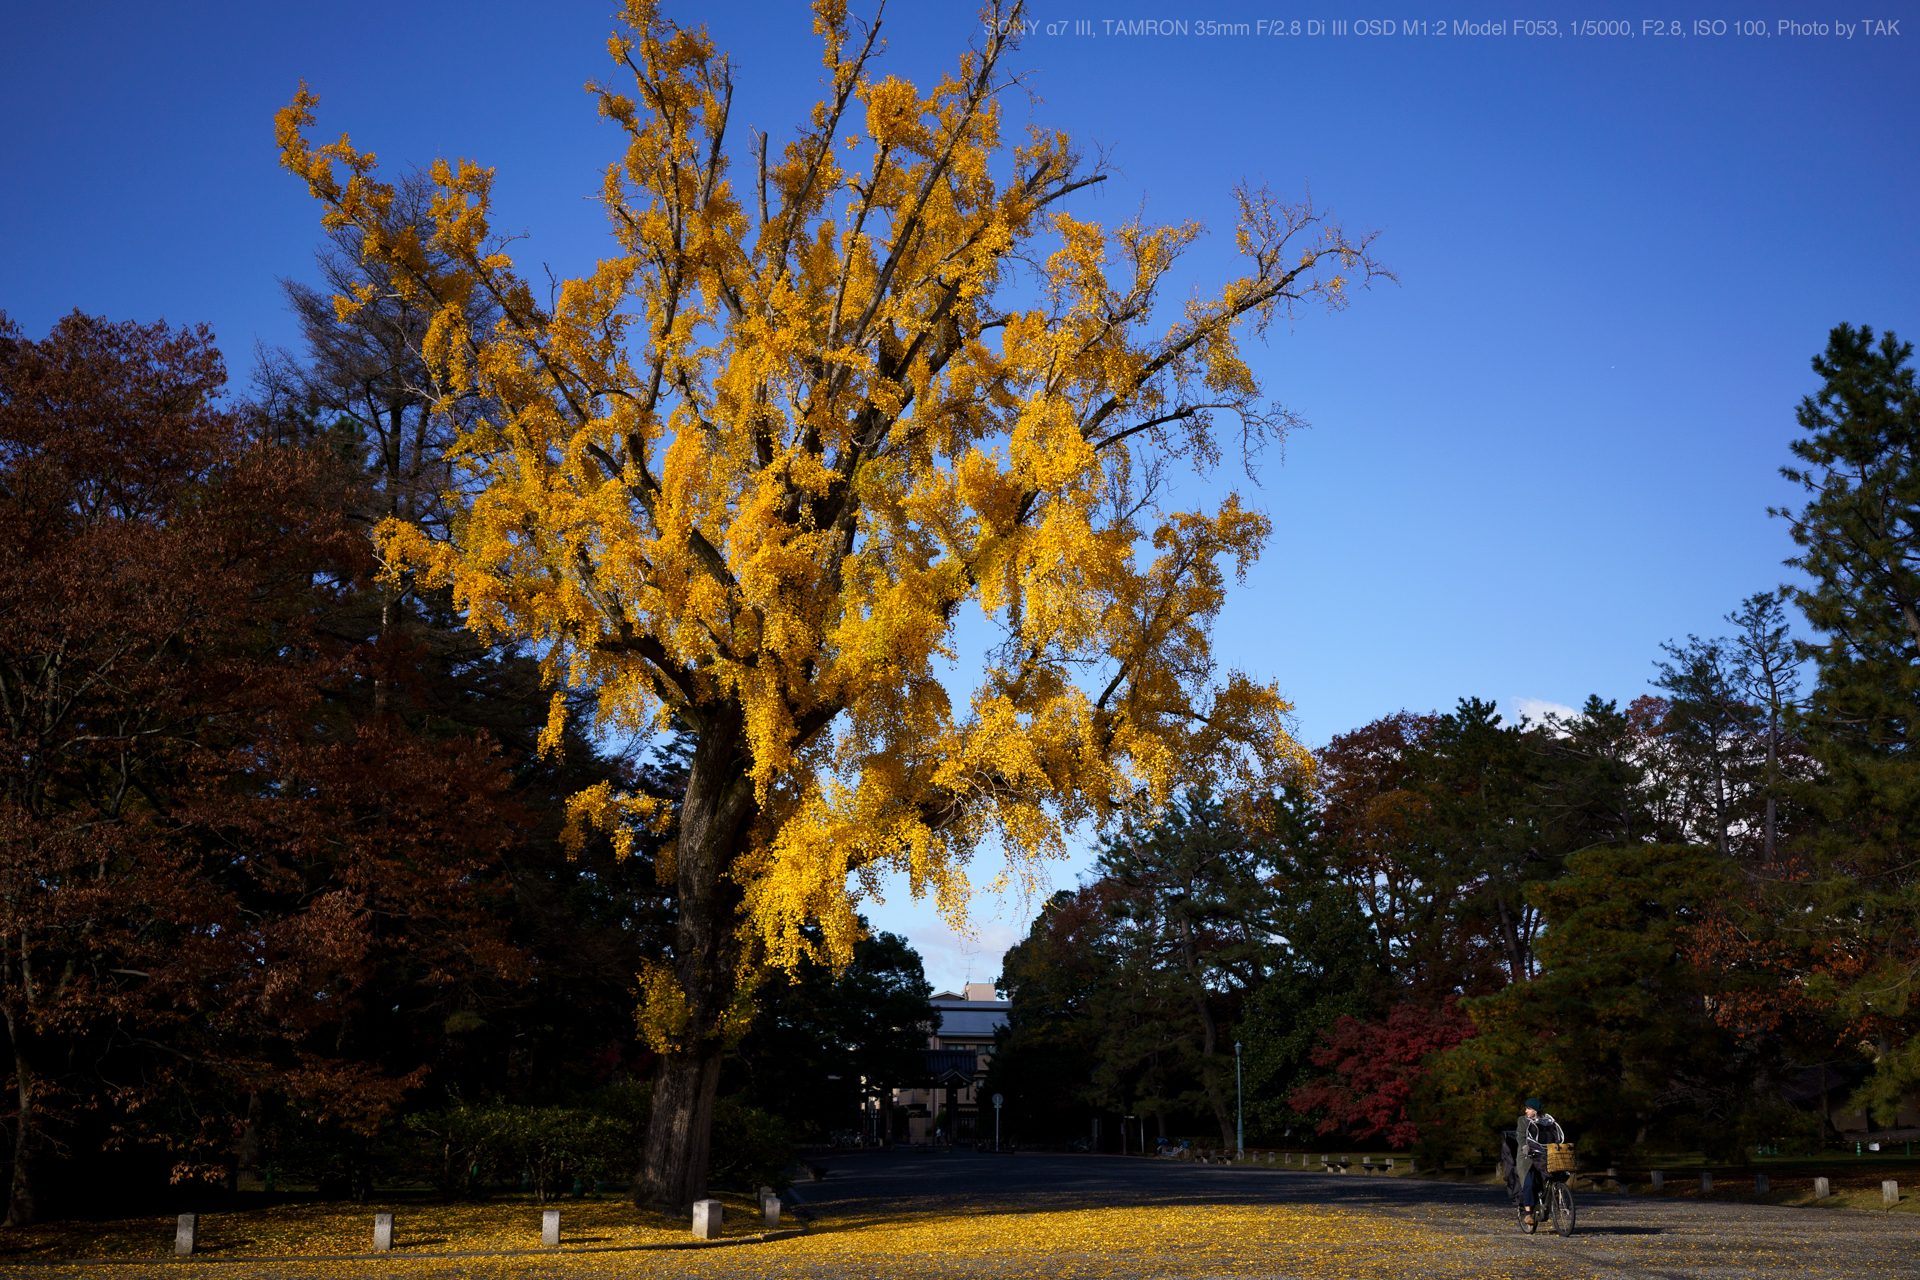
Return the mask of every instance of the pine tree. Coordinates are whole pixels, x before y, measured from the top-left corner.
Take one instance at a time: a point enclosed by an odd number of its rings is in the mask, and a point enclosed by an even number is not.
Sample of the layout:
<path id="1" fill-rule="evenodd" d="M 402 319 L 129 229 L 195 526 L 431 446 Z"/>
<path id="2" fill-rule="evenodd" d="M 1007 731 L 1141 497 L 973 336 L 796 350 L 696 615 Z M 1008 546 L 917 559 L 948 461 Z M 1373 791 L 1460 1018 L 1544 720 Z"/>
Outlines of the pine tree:
<path id="1" fill-rule="evenodd" d="M 1782 470 L 1810 496 L 1799 511 L 1782 511 L 1802 552 L 1789 562 L 1813 581 L 1792 595 L 1823 640 L 1808 647 L 1818 678 L 1800 720 L 1821 774 L 1803 793 L 1824 824 L 1807 848 L 1814 862 L 1799 910 L 1782 915 L 1783 928 L 1799 920 L 1824 958 L 1808 989 L 1834 1002 L 1848 1037 L 1875 1045 L 1876 1069 L 1868 1090 L 1876 1115 L 1889 1119 L 1900 1094 L 1920 1079 L 1920 1011 L 1913 1006 L 1920 969 L 1920 722 L 1920 404 L 1910 344 L 1842 323 L 1812 365 L 1824 385 L 1802 401 L 1796 417 L 1807 435 L 1790 446 L 1799 464 Z"/>

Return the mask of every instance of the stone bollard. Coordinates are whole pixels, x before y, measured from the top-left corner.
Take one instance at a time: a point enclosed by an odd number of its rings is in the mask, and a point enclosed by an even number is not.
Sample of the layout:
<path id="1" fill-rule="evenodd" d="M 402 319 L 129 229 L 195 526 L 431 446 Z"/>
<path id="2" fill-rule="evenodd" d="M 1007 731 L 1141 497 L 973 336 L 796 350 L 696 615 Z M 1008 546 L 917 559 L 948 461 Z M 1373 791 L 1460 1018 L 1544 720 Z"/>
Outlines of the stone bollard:
<path id="1" fill-rule="evenodd" d="M 544 1247 L 554 1248 L 559 1246 L 561 1235 L 561 1212 L 556 1209 L 549 1209 L 542 1212 L 542 1225 L 541 1242 Z"/>
<path id="2" fill-rule="evenodd" d="M 1831 1195 L 1829 1178 L 1825 1177 L 1815 1177 L 1814 1182 L 1814 1194 L 1816 1199 L 1824 1199 Z"/>
<path id="3" fill-rule="evenodd" d="M 1881 1184 L 1883 1207 L 1892 1207 L 1897 1205 L 1900 1199 L 1898 1182 L 1894 1180 L 1883 1180 Z"/>
<path id="4" fill-rule="evenodd" d="M 780 1227 L 782 1203 L 777 1196 L 770 1193 L 762 1198 L 761 1203 L 764 1225 L 771 1230 Z"/>
<path id="5" fill-rule="evenodd" d="M 1386 1170 L 1390 1172 L 1395 1169 L 1395 1159 L 1392 1157 L 1387 1157 L 1385 1165 Z"/>
<path id="6" fill-rule="evenodd" d="M 176 1256 L 185 1257 L 192 1256 L 197 1246 L 197 1214 L 180 1214 L 177 1221 L 175 1248 Z"/>
<path id="7" fill-rule="evenodd" d="M 1659 1170 L 1654 1170 L 1650 1174 L 1651 1189 L 1656 1192 L 1662 1191 L 1664 1187 L 1664 1172 Z"/>
<path id="8" fill-rule="evenodd" d="M 1703 1172 L 1700 1176 L 1700 1188 L 1703 1194 L 1712 1192 L 1713 1184 L 1713 1176 L 1711 1172 Z"/>
<path id="9" fill-rule="evenodd" d="M 705 1199 L 694 1202 L 692 1212 L 692 1233 L 696 1238 L 709 1240 L 720 1238 L 722 1231 L 723 1209 L 722 1203 L 715 1199 Z"/>
<path id="10" fill-rule="evenodd" d="M 1617 1167 L 1611 1166 L 1607 1168 L 1605 1175 L 1607 1180 L 1607 1189 L 1612 1190 L 1619 1190 L 1619 1175 Z"/>
<path id="11" fill-rule="evenodd" d="M 390 1213 L 376 1213 L 374 1220 L 372 1249 L 376 1252 L 388 1252 L 393 1248 L 394 1225 L 394 1214 Z"/>
<path id="12" fill-rule="evenodd" d="M 1755 1173 L 1755 1194 L 1763 1196 L 1770 1193 L 1770 1184 L 1768 1175 L 1764 1173 Z"/>

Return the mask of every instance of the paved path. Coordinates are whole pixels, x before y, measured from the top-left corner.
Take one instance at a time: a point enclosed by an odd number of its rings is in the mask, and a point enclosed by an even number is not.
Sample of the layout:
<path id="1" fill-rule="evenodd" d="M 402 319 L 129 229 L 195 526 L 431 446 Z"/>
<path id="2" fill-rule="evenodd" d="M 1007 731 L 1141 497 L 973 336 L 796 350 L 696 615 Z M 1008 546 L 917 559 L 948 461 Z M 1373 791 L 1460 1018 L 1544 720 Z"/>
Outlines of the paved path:
<path id="1" fill-rule="evenodd" d="M 1336 1210 L 1360 1224 L 1383 1221 L 1416 1229 L 1403 1234 L 1390 1232 L 1382 1255 L 1366 1247 L 1367 1230 L 1355 1230 L 1352 1265 L 1409 1280 L 1425 1275 L 1600 1277 L 1616 1280 L 1740 1277 L 1920 1277 L 1920 1216 L 1591 1193 L 1578 1195 L 1578 1228 L 1572 1239 L 1518 1232 L 1503 1189 L 1495 1185 L 1093 1157 L 918 1156 L 829 1159 L 829 1179 L 796 1188 L 827 1223 L 837 1215 L 866 1214 L 923 1198 L 1036 1207 L 1067 1203 L 1131 1206 L 1272 1206 Z M 1282 1220 L 1265 1266 L 1245 1273 L 1284 1277 L 1326 1274 L 1314 1268 L 1291 1265 Z M 1153 1275 L 1201 1274 L 1169 1268 Z"/>
<path id="2" fill-rule="evenodd" d="M 376 1261 L 322 1264 L 193 1261 L 86 1268 L 84 1274 L 106 1280 L 199 1274 L 210 1280 L 320 1280 L 324 1277 L 500 1277 L 504 1280 L 711 1277 L 715 1280 L 1100 1280 L 1105 1277 L 1380 1277 L 1397 1280 L 1460 1276 L 1481 1280 L 1700 1280 L 1823 1277 L 1856 1280 L 1920 1276 L 1920 1216 L 1590 1194 L 1580 1196 L 1579 1232 L 1570 1240 L 1518 1233 L 1499 1187 L 1097 1157 L 856 1154 L 826 1159 L 828 1179 L 796 1188 L 813 1225 L 804 1239 L 692 1252 L 457 1258 L 399 1254 Z M 0 1278 L 78 1274 L 76 1269 L 43 1266 L 0 1269 Z"/>

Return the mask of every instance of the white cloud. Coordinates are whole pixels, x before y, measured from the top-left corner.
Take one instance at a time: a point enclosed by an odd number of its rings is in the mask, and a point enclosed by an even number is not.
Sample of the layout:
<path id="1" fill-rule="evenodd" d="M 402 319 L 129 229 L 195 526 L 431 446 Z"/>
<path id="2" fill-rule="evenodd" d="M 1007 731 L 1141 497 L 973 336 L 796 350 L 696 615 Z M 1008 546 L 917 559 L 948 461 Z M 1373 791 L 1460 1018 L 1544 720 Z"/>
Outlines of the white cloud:
<path id="1" fill-rule="evenodd" d="M 1510 705 L 1515 715 L 1509 718 L 1515 721 L 1522 717 L 1535 721 L 1542 721 L 1549 713 L 1565 718 L 1571 718 L 1579 715 L 1575 708 L 1547 700 L 1535 698 L 1521 698 L 1513 700 Z"/>
<path id="2" fill-rule="evenodd" d="M 865 898 L 857 908 L 873 929 L 902 934 L 922 957 L 926 976 L 936 990 L 959 990 L 963 982 L 994 982 L 1001 974 L 1005 951 L 1026 936 L 1039 910 L 1056 889 L 1074 887 L 1091 873 L 1097 853 L 1078 831 L 1069 838 L 1066 857 L 1044 860 L 1031 867 L 1031 882 L 1023 886 L 1017 874 L 986 852 L 968 868 L 975 890 L 970 904 L 967 934 L 954 930 L 941 916 L 930 897 L 914 901 L 905 873 L 894 872 L 883 877 L 879 886 L 883 901 Z M 1005 872 L 1004 881 L 993 878 L 995 870 Z"/>
<path id="3" fill-rule="evenodd" d="M 927 977 L 936 990 L 961 991 L 966 982 L 994 982 L 1001 976 L 1005 951 L 1021 939 L 1023 932 L 995 922 L 981 924 L 972 938 L 961 937 L 943 925 L 911 929 L 909 940 L 922 957 Z"/>
<path id="4" fill-rule="evenodd" d="M 936 990 L 959 990 L 965 982 L 993 982 L 1001 975 L 1004 952 L 1025 937 L 1038 910 L 1055 887 L 1073 884 L 1081 867 L 1075 863 L 1051 863 L 1040 868 L 1041 878 L 1033 896 L 983 889 L 972 901 L 967 935 L 954 930 L 940 915 L 931 899 L 912 900 L 904 874 L 889 875 L 883 883 L 884 903 L 865 900 L 859 908 L 874 930 L 903 934 L 923 959 L 926 977 Z"/>

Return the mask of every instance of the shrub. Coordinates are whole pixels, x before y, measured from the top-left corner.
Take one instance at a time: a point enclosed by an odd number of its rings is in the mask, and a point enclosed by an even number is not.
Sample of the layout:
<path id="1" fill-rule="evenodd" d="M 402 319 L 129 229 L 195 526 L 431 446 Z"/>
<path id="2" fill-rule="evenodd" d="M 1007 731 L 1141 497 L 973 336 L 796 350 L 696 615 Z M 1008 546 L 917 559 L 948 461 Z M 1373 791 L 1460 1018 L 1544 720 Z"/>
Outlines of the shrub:
<path id="1" fill-rule="evenodd" d="M 501 1144 L 508 1122 L 502 1109 L 457 1103 L 444 1111 L 407 1116 L 405 1126 L 412 1138 L 412 1162 L 423 1177 L 449 1200 L 473 1198 L 486 1183 L 499 1178 Z"/>
<path id="2" fill-rule="evenodd" d="M 496 1110 L 503 1120 L 497 1141 L 498 1157 L 508 1168 L 522 1171 L 537 1201 L 543 1202 L 568 1192 L 575 1177 L 591 1179 L 605 1175 L 617 1166 L 631 1166 L 633 1148 L 627 1127 L 614 1118 L 583 1108 L 543 1107 L 504 1107 Z"/>
<path id="3" fill-rule="evenodd" d="M 793 1158 L 793 1142 L 785 1123 L 767 1113 L 732 1098 L 720 1098 L 715 1103 L 712 1123 L 709 1180 L 716 1186 L 730 1189 L 749 1190 L 764 1184 L 780 1189 L 790 1184 L 785 1172 Z"/>
<path id="4" fill-rule="evenodd" d="M 488 1186 L 523 1179 L 540 1202 L 566 1194 L 574 1178 L 627 1181 L 637 1166 L 650 1115 L 651 1089 L 647 1083 L 622 1083 L 597 1091 L 582 1105 L 537 1107 L 457 1104 L 442 1111 L 407 1118 L 414 1169 L 449 1199 L 473 1198 Z M 718 1187 L 749 1190 L 761 1184 L 787 1186 L 784 1172 L 792 1157 L 792 1139 L 783 1122 L 732 1097 L 716 1101 L 712 1127 L 710 1179 Z"/>

